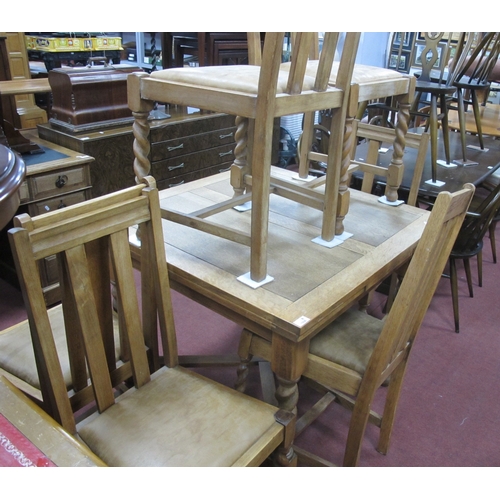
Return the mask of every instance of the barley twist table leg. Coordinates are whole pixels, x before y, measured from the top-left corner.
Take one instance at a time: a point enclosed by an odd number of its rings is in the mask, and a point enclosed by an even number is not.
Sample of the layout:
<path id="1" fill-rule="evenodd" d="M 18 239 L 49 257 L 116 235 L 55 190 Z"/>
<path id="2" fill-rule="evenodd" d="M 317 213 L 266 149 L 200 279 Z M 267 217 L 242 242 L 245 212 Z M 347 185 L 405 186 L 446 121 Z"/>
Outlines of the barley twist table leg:
<path id="1" fill-rule="evenodd" d="M 236 144 L 234 152 L 235 156 L 235 159 L 231 167 L 231 184 L 234 190 L 235 196 L 242 195 L 245 191 L 245 183 L 244 176 L 249 173 L 248 156 L 248 144 L 249 122 L 248 118 L 237 116 L 235 123 L 237 128 L 235 135 Z"/>
<path id="2" fill-rule="evenodd" d="M 397 123 L 395 131 L 396 136 L 393 145 L 393 155 L 388 170 L 387 183 L 385 193 L 386 197 L 389 202 L 397 201 L 398 197 L 398 190 L 402 180 L 404 167 L 403 161 L 404 149 L 405 151 L 406 135 L 408 129 L 410 117 L 410 104 L 406 102 L 402 103 L 400 102 L 397 119 Z"/>
<path id="3" fill-rule="evenodd" d="M 136 177 L 136 182 L 141 183 L 143 178 L 150 174 L 150 162 L 149 160 L 150 144 L 148 136 L 150 128 L 148 121 L 149 111 L 145 112 L 133 112 L 134 119 L 133 130 L 134 139 L 133 148 L 135 158 L 133 166 Z"/>
<path id="4" fill-rule="evenodd" d="M 354 141 L 356 138 L 353 125 L 354 121 L 354 116 L 350 117 L 347 117 L 345 127 L 342 151 L 342 158 L 340 178 L 338 204 L 335 230 L 335 234 L 340 236 L 344 231 L 344 227 L 343 222 L 348 212 L 349 206 L 350 194 L 348 188 L 349 175 L 348 174 L 348 169 L 350 165 L 351 156 L 353 149 Z"/>
<path id="5" fill-rule="evenodd" d="M 294 380 L 290 381 L 278 376 L 276 376 L 278 383 L 275 395 L 276 399 L 277 399 L 279 408 L 296 414 L 297 410 L 296 406 L 298 401 L 298 388 L 297 384 L 299 379 Z"/>

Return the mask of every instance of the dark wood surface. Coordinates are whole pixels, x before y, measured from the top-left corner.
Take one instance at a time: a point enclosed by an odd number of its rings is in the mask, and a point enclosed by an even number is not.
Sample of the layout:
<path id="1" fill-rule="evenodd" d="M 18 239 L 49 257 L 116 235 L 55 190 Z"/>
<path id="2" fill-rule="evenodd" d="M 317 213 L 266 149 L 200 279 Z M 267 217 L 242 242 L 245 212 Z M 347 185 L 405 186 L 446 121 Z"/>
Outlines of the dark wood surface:
<path id="1" fill-rule="evenodd" d="M 498 168 L 500 168 L 500 141 L 485 136 L 485 146 L 488 150 L 482 151 L 475 149 L 467 148 L 467 159 L 478 162 L 478 165 L 468 166 L 445 167 L 438 165 L 437 170 L 437 179 L 445 184 L 441 186 L 434 186 L 425 182 L 431 179 L 431 153 L 429 147 L 419 190 L 419 195 L 435 197 L 442 191 L 448 191 L 453 192 L 459 190 L 466 183 L 479 184 Z M 414 173 L 413 169 L 415 162 L 417 150 L 406 148 L 404 156 L 404 175 L 400 190 L 409 190 Z M 450 148 L 452 160 L 461 158 L 461 150 L 460 135 L 455 132 L 450 132 Z M 391 158 L 391 149 L 387 153 L 379 155 L 379 165 L 388 166 Z M 445 160 L 444 147 L 441 135 L 438 136 L 438 160 Z M 364 157 L 367 149 L 365 143 L 361 143 L 356 150 L 355 160 Z M 467 139 L 467 144 L 477 146 L 477 137 L 468 134 Z M 391 148 L 390 144 L 384 144 L 384 147 Z M 354 172 L 353 177 L 359 175 Z"/>

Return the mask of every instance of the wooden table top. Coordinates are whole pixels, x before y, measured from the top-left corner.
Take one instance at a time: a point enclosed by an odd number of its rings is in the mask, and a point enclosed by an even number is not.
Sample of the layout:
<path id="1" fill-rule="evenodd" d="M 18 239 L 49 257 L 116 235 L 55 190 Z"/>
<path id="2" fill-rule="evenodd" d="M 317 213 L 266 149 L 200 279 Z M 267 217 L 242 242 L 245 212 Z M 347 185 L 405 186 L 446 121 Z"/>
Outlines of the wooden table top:
<path id="1" fill-rule="evenodd" d="M 89 450 L 83 446 L 16 388 L 3 377 L 0 377 L 0 467 L 21 466 L 49 467 L 53 466 L 66 467 L 93 467 L 106 465 Z"/>
<path id="2" fill-rule="evenodd" d="M 489 135 L 495 137 L 500 137 L 500 105 L 488 103 L 486 106 L 480 106 L 481 116 L 481 124 L 483 135 Z M 466 113 L 466 131 L 475 134 L 477 133 L 477 129 L 472 108 L 470 106 L 469 109 Z M 449 125 L 451 129 L 459 130 L 458 112 L 450 109 L 449 114 Z"/>
<path id="3" fill-rule="evenodd" d="M 48 93 L 52 91 L 47 78 L 36 78 L 34 79 L 18 79 L 6 81 L 0 81 L 0 95 L 18 95 L 34 93 Z"/>
<path id="4" fill-rule="evenodd" d="M 321 233 L 321 212 L 275 195 L 271 196 L 268 254 L 268 272 L 275 280 L 255 290 L 236 279 L 249 270 L 249 248 L 167 220 L 163 221 L 167 255 L 172 283 L 172 287 L 258 333 L 269 336 L 269 332 L 277 333 L 295 342 L 299 342 L 315 334 L 376 285 L 411 256 L 420 237 L 429 214 L 425 211 L 406 205 L 391 207 L 381 204 L 375 196 L 352 190 L 350 208 L 345 220 L 345 229 L 354 235 L 340 245 L 329 250 L 310 241 Z M 227 172 L 159 192 L 161 207 L 187 212 L 198 210 L 233 196 Z M 215 221 L 246 231 L 250 229 L 250 212 L 241 212 L 231 209 L 210 218 Z M 272 167 L 275 175 L 290 178 L 292 172 Z"/>
<path id="5" fill-rule="evenodd" d="M 88 155 L 75 151 L 69 149 L 51 142 L 42 139 L 38 136 L 37 129 L 22 129 L 22 135 L 27 139 L 41 146 L 55 151 L 64 155 L 64 157 L 47 161 L 44 157 L 44 153 L 35 154 L 30 157 L 35 161 L 27 165 L 27 174 L 28 176 L 59 169 L 62 167 L 68 167 L 92 162 L 96 159 Z"/>

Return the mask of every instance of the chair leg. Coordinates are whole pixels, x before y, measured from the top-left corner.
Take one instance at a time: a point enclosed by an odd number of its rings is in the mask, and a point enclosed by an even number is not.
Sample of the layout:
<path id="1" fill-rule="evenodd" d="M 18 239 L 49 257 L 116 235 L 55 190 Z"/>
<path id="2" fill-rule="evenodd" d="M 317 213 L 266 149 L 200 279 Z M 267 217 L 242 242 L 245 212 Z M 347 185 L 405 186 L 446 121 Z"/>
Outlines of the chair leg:
<path id="1" fill-rule="evenodd" d="M 484 144 L 482 132 L 481 117 L 479 106 L 478 98 L 476 93 L 473 89 L 471 98 L 472 96 L 473 109 L 475 120 L 480 147 L 483 151 L 484 148 Z"/>
<path id="2" fill-rule="evenodd" d="M 477 257 L 478 275 L 478 283 L 479 287 L 482 287 L 482 250 L 478 253 Z"/>
<path id="3" fill-rule="evenodd" d="M 432 180 L 435 183 L 437 179 L 437 153 L 438 141 L 437 134 L 438 136 L 437 123 L 437 99 L 435 95 L 431 95 L 431 104 L 429 118 L 428 120 L 431 140 L 431 158 Z"/>
<path id="4" fill-rule="evenodd" d="M 497 263 L 496 246 L 495 232 L 496 228 L 497 221 L 493 220 L 490 224 L 489 229 L 489 235 L 492 253 L 493 261 L 495 263 Z"/>
<path id="5" fill-rule="evenodd" d="M 463 260 L 467 281 L 469 293 L 470 297 L 473 297 L 473 291 L 472 278 L 470 266 L 470 259 L 468 258 L 464 258 Z"/>
<path id="6" fill-rule="evenodd" d="M 394 421 L 397 407 L 401 390 L 406 369 L 406 358 L 391 375 L 386 398 L 380 430 L 380 435 L 377 450 L 381 454 L 386 455 L 388 451 Z"/>
<path id="7" fill-rule="evenodd" d="M 455 259 L 450 259 L 450 278 L 452 298 L 454 316 L 455 328 L 456 333 L 459 333 L 459 315 L 458 292 L 458 286 L 457 277 L 456 264 Z"/>
<path id="8" fill-rule="evenodd" d="M 238 354 L 240 357 L 241 362 L 237 369 L 237 379 L 234 386 L 235 389 L 240 392 L 245 392 L 249 368 L 249 364 L 253 356 L 250 352 L 250 346 L 252 338 L 252 333 L 245 329 L 242 332 L 238 349 Z"/>
<path id="9" fill-rule="evenodd" d="M 451 163 L 450 145 L 449 138 L 448 112 L 446 100 L 446 96 L 442 94 L 440 101 L 440 109 L 442 116 L 442 121 L 441 119 L 442 127 L 442 132 L 445 151 L 445 155 L 447 164 Z"/>
<path id="10" fill-rule="evenodd" d="M 466 162 L 467 158 L 466 145 L 466 126 L 465 109 L 462 90 L 459 88 L 457 88 L 457 94 L 458 112 L 460 132 L 461 141 L 462 157 L 463 162 Z"/>
<path id="11" fill-rule="evenodd" d="M 351 417 L 343 463 L 343 467 L 354 467 L 358 465 L 361 449 L 362 442 L 370 414 L 370 406 L 373 398 L 360 397 L 359 394 Z"/>

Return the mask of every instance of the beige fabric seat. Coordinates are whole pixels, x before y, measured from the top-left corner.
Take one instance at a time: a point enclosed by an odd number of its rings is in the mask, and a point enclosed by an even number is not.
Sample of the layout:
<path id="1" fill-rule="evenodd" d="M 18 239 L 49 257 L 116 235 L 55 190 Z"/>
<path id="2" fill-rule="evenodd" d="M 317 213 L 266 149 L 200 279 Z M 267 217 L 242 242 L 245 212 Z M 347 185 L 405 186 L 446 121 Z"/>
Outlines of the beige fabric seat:
<path id="1" fill-rule="evenodd" d="M 360 85 L 397 79 L 408 78 L 403 74 L 390 69 L 374 66 L 358 64 L 354 65 L 351 83 Z M 307 63 L 305 75 L 314 78 L 318 69 L 318 60 L 311 60 Z M 339 62 L 334 60 L 329 79 L 329 85 L 335 86 L 337 77 Z M 291 63 L 287 62 L 281 65 L 281 71 L 289 71 Z"/>
<path id="2" fill-rule="evenodd" d="M 15 384 L 32 396 L 39 396 L 38 392 L 32 392 L 30 388 L 40 390 L 40 383 L 38 375 L 29 325 L 30 321 L 26 320 L 0 332 L 0 371 Z M 72 387 L 72 378 L 63 318 L 62 306 L 58 305 L 48 310 L 48 317 L 54 333 L 54 337 L 66 386 L 69 391 Z M 118 360 L 121 356 L 120 339 L 117 316 L 113 315 L 113 320 L 115 344 L 115 355 Z"/>
<path id="3" fill-rule="evenodd" d="M 233 65 L 229 66 L 223 66 L 187 67 L 175 69 L 175 68 L 156 72 L 151 76 L 157 80 L 191 86 L 198 88 L 225 90 L 253 96 L 257 95 L 260 75 L 260 67 L 249 65 Z M 276 91 L 278 94 L 286 92 L 289 75 L 288 71 L 280 71 L 278 75 Z M 303 82 L 303 91 L 311 91 L 314 87 L 314 75 L 310 76 L 305 75 Z"/>
<path id="4" fill-rule="evenodd" d="M 171 368 L 164 367 L 152 375 L 151 381 L 139 390 L 131 389 L 117 399 L 115 404 L 102 414 L 94 414 L 77 426 L 79 436 L 108 466 L 171 467 L 185 466 L 202 467 L 226 467 L 238 465 L 239 459 L 263 436 L 268 433 L 277 447 L 281 439 L 275 416 L 277 408 L 262 403 L 250 397 L 241 398 L 238 405 L 234 405 L 233 394 L 228 392 L 226 388 L 193 373 L 181 367 Z M 137 432 L 138 422 L 143 429 L 159 429 L 161 432 Z M 190 441 L 194 446 L 185 446 Z"/>

